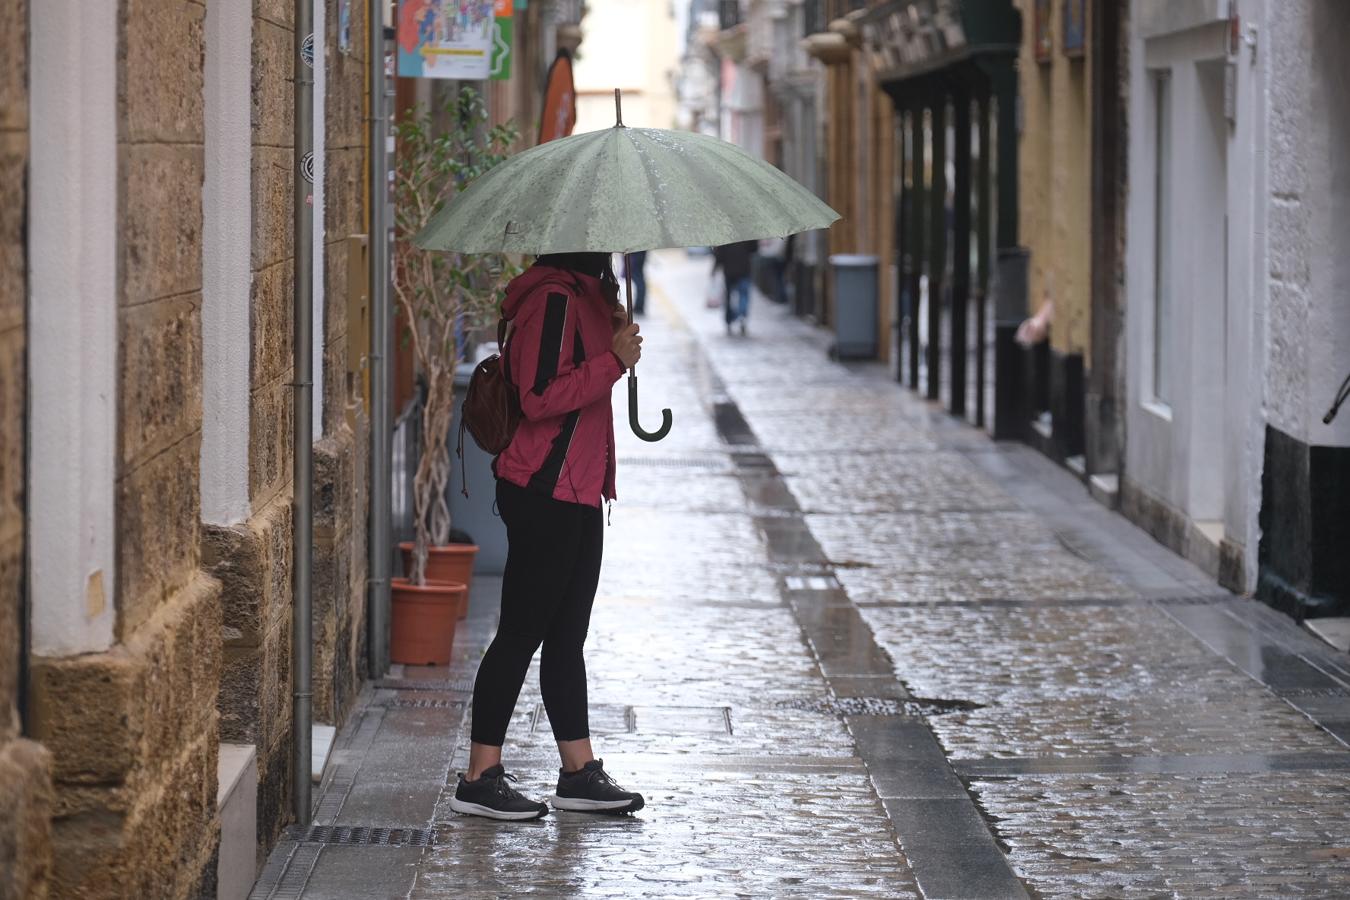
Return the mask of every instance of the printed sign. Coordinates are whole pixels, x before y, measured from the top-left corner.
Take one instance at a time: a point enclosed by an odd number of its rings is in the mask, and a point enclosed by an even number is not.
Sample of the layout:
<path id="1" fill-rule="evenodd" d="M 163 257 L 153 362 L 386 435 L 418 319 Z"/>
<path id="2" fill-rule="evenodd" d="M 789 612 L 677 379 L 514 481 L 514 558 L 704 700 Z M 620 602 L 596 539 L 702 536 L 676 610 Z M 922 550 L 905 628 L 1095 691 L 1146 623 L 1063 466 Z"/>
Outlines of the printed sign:
<path id="1" fill-rule="evenodd" d="M 495 0 L 494 9 L 494 31 L 490 65 L 490 78 L 494 80 L 508 80 L 511 76 L 511 59 L 513 43 L 514 6 L 512 0 Z"/>
<path id="2" fill-rule="evenodd" d="M 490 66 L 490 78 L 496 80 L 505 80 L 511 78 L 511 61 L 513 42 L 513 25 L 514 19 L 510 17 L 499 17 L 495 19 L 494 42 Z"/>
<path id="3" fill-rule="evenodd" d="M 479 80 L 488 79 L 495 30 L 494 0 L 400 0 L 397 30 L 398 73 L 401 77 Z"/>

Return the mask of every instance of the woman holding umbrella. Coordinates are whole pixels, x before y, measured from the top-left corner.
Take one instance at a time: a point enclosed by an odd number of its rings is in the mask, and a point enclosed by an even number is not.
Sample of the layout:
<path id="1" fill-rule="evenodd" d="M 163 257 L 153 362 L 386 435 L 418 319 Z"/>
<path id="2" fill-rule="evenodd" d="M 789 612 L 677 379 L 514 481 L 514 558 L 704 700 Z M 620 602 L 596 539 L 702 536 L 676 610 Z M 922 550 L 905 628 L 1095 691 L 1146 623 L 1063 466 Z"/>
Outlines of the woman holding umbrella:
<path id="1" fill-rule="evenodd" d="M 588 727 L 587 690 L 583 649 L 601 565 L 603 538 L 601 502 L 615 497 L 615 456 L 611 388 L 640 359 L 642 339 L 618 303 L 618 285 L 606 253 L 546 254 L 509 286 L 501 314 L 515 328 L 504 352 L 511 383 L 518 393 L 523 417 L 508 447 L 495 460 L 498 508 L 507 529 L 508 545 L 498 630 L 481 663 L 474 685 L 469 768 L 460 778 L 450 807 L 460 813 L 510 820 L 536 818 L 548 814 L 548 805 L 527 799 L 513 788 L 500 759 L 507 728 L 532 657 L 542 645 L 541 692 L 562 762 L 553 806 L 563 809 L 614 814 L 641 810 L 644 799 L 614 784 L 593 754 Z"/>
<path id="2" fill-rule="evenodd" d="M 610 390 L 627 371 L 630 428 L 643 440 L 659 441 L 671 430 L 671 412 L 664 408 L 661 427 L 650 433 L 639 425 L 636 368 L 642 345 L 631 307 L 620 312 L 609 252 L 720 245 L 828 227 L 839 215 L 781 172 L 725 142 L 699 134 L 624 127 L 619 113 L 615 128 L 558 139 L 523 152 L 480 177 L 437 214 L 414 241 L 425 249 L 538 254 L 535 265 L 509 286 L 502 314 L 515 325 L 505 350 L 505 372 L 519 396 L 523 418 L 508 448 L 495 460 L 499 508 L 507 527 L 508 551 L 499 628 L 475 679 L 469 768 L 460 777 L 451 807 L 459 812 L 501 819 L 532 819 L 548 814 L 548 807 L 515 791 L 500 759 L 505 732 L 532 656 L 542 644 L 541 689 L 562 763 L 553 804 L 557 809 L 624 814 L 643 808 L 643 797 L 617 786 L 593 756 L 587 724 L 586 675 L 582 652 L 600 568 L 602 541 L 601 499 L 614 499 L 615 459 Z"/>

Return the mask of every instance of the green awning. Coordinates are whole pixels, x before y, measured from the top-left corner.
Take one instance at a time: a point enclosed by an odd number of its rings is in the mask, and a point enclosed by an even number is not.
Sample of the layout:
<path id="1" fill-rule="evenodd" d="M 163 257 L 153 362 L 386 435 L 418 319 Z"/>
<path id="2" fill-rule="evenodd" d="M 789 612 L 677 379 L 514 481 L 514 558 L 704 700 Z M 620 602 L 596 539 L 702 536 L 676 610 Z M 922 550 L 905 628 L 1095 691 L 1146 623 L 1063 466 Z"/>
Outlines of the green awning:
<path id="1" fill-rule="evenodd" d="M 1021 42 L 1021 17 L 1011 0 L 893 0 L 870 10 L 860 21 L 868 51 L 881 83 L 901 81 L 932 73 L 986 55 L 1016 56 Z"/>

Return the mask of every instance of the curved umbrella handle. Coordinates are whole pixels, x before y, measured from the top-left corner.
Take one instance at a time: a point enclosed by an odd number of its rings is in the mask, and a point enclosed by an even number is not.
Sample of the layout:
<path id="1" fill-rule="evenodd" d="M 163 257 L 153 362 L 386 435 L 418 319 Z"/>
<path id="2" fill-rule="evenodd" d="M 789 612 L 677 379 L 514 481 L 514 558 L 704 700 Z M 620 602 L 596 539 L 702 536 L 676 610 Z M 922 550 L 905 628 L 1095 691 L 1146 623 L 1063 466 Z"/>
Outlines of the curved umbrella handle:
<path id="1" fill-rule="evenodd" d="M 658 442 L 668 435 L 672 426 L 672 414 L 670 409 L 666 408 L 662 409 L 662 425 L 654 432 L 646 432 L 639 423 L 637 387 L 637 380 L 636 375 L 630 373 L 628 384 L 629 413 L 630 425 L 635 435 L 648 442 Z"/>

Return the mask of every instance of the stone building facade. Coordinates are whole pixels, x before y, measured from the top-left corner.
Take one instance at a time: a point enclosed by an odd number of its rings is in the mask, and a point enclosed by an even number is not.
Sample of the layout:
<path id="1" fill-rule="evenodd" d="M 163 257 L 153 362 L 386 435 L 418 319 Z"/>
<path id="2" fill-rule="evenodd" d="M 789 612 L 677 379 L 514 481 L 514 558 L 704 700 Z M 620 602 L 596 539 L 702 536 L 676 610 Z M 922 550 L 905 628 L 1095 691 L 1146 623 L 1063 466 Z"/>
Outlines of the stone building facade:
<path id="1" fill-rule="evenodd" d="M 28 160 L 27 0 L 0 1 L 0 184 L 5 185 L 5 202 L 0 205 L 0 824 L 0 898 L 47 897 L 51 861 L 50 824 L 53 803 L 49 751 L 23 735 L 21 710 L 26 706 L 25 523 L 26 323 L 27 267 L 25 240 L 26 173 Z"/>
<path id="2" fill-rule="evenodd" d="M 256 818 L 246 856 L 259 863 L 291 815 L 291 554 L 292 120 L 293 4 L 277 0 L 146 5 L 127 0 L 93 11 L 77 0 L 2 0 L 0 9 L 0 448 L 0 872 L 0 897 L 214 897 L 222 843 L 218 788 L 225 744 L 245 745 L 257 776 Z M 315 438 L 314 716 L 339 726 L 366 676 L 366 424 L 359 373 L 364 318 L 349 327 L 349 307 L 362 317 L 363 263 L 347 259 L 365 230 L 364 115 L 366 40 L 362 5 L 318 0 L 316 55 L 321 64 L 316 205 L 316 344 L 322 390 Z"/>

